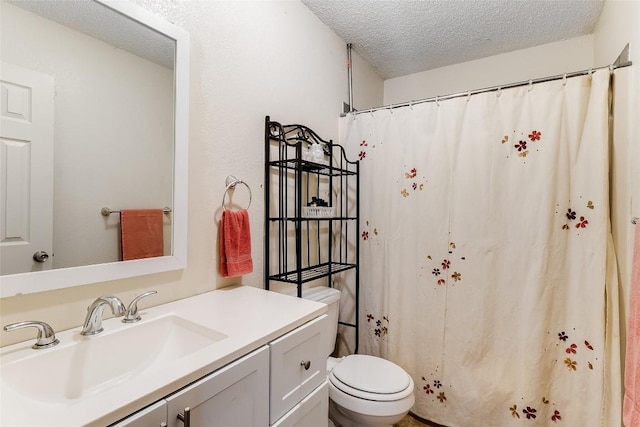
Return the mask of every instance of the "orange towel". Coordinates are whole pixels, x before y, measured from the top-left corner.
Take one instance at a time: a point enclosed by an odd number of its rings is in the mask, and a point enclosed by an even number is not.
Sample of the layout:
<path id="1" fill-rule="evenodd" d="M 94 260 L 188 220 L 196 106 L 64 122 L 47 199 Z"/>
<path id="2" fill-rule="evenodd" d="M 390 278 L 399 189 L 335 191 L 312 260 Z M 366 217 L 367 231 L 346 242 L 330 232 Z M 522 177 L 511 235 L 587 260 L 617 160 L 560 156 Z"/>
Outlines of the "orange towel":
<path id="1" fill-rule="evenodd" d="M 120 220 L 121 234 L 122 260 L 129 260 L 162 256 L 164 255 L 163 240 L 163 213 L 162 209 L 141 209 L 139 210 L 122 210 Z"/>
<path id="2" fill-rule="evenodd" d="M 629 317 L 627 331 L 626 352 L 624 376 L 624 380 L 625 392 L 623 406 L 623 418 L 625 427 L 640 427 L 640 224 L 636 225 L 631 286 L 630 294 Z"/>
<path id="3" fill-rule="evenodd" d="M 250 224 L 247 210 L 233 211 L 225 210 L 222 214 L 219 236 L 220 268 L 220 274 L 224 277 L 236 277 L 253 272 L 253 267 L 251 255 L 251 245 Z"/>

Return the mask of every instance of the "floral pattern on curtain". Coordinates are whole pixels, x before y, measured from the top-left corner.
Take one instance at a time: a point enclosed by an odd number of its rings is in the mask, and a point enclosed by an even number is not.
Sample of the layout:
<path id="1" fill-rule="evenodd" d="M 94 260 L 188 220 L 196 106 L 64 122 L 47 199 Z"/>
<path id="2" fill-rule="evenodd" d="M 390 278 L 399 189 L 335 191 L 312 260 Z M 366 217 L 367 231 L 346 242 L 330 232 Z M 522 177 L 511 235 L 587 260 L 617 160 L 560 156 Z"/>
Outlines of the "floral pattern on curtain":
<path id="1" fill-rule="evenodd" d="M 400 365 L 411 374 L 416 384 L 414 414 L 447 426 L 620 426 L 620 377 L 615 325 L 610 321 L 617 306 L 615 263 L 611 262 L 608 197 L 608 112 L 609 72 L 605 70 L 586 76 L 458 98 L 348 116 L 340 120 L 341 138 L 350 156 L 361 160 L 361 352 L 384 357 Z"/>

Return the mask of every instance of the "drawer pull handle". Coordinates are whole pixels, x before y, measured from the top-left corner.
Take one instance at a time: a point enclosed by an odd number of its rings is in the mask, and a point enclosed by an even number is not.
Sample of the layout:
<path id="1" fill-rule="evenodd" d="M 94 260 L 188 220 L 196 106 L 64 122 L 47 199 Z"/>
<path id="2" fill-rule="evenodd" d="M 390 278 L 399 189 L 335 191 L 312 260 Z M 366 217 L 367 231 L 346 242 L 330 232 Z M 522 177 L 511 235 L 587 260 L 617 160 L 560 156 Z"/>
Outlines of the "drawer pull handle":
<path id="1" fill-rule="evenodd" d="M 311 362 L 309 361 L 303 361 L 305 360 L 301 361 L 300 366 L 304 368 L 305 370 L 309 370 L 310 366 L 311 366 Z"/>
<path id="2" fill-rule="evenodd" d="M 184 414 L 180 413 L 178 413 L 177 418 L 184 423 L 184 427 L 190 427 L 190 407 L 186 407 L 184 410 Z"/>

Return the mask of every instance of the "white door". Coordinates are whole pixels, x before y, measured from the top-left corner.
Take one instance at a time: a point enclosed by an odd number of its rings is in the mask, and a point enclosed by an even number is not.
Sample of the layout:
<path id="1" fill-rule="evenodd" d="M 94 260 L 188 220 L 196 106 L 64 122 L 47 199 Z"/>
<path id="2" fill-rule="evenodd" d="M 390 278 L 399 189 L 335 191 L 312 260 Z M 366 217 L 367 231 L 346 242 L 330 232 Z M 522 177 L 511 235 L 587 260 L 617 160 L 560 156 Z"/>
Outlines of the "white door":
<path id="1" fill-rule="evenodd" d="M 0 66 L 1 96 L 0 121 L 0 271 L 2 275 L 50 269 L 52 264 L 51 258 L 39 263 L 34 258 L 34 254 L 42 251 L 51 257 L 53 248 L 52 236 L 53 220 L 53 165 L 54 81 L 52 76 L 2 62 Z"/>

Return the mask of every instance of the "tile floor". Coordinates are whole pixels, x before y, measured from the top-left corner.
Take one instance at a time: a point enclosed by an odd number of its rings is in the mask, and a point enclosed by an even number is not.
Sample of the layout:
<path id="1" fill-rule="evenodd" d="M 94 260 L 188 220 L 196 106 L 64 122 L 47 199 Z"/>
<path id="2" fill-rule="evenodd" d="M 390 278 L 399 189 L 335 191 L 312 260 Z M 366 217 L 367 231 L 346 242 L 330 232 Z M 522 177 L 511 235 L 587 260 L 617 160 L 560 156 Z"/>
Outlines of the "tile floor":
<path id="1" fill-rule="evenodd" d="M 396 427 L 445 427 L 447 426 L 442 426 L 438 424 L 421 422 L 421 421 L 409 414 L 398 423 L 393 426 Z"/>

